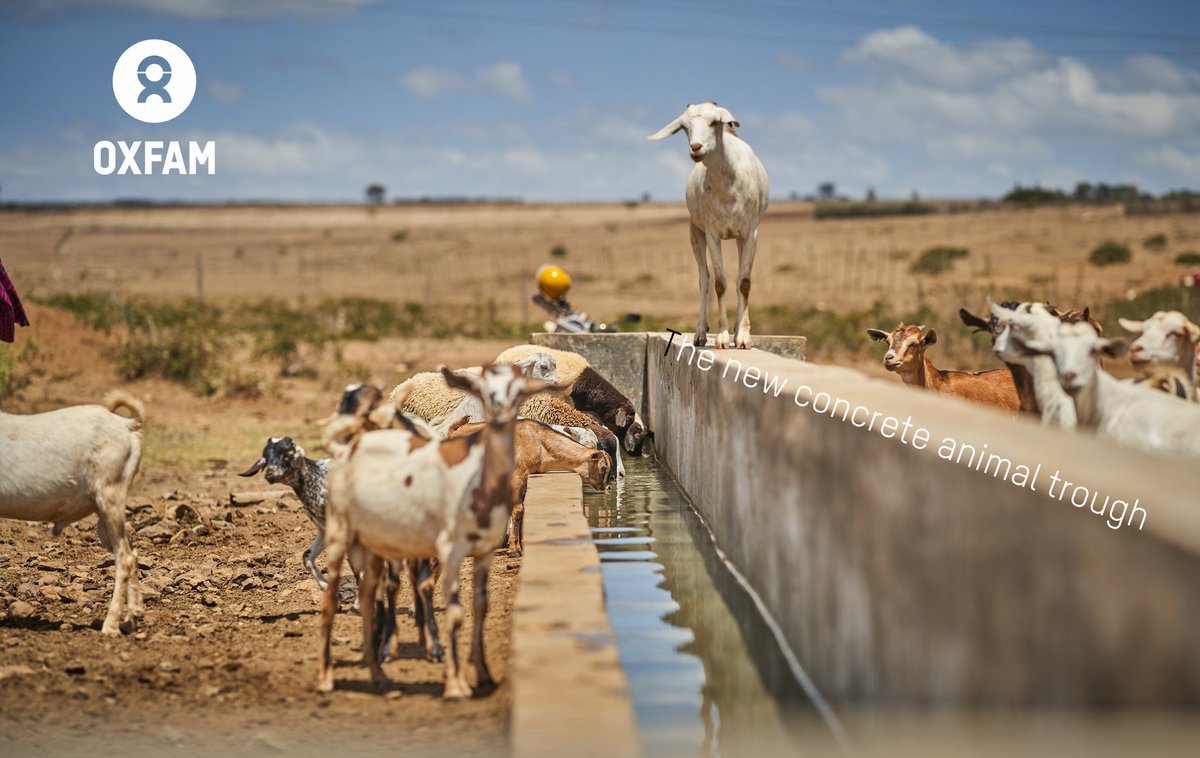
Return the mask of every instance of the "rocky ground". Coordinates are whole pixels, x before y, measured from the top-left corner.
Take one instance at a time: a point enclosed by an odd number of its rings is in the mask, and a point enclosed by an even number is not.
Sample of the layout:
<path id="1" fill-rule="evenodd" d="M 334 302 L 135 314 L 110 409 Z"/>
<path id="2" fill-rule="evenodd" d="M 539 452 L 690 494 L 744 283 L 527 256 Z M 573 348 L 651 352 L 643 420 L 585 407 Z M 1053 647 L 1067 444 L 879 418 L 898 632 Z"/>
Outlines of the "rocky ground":
<path id="1" fill-rule="evenodd" d="M 443 665 L 426 662 L 417 646 L 408 587 L 401 592 L 400 659 L 384 666 L 394 685 L 378 693 L 360 662 L 361 620 L 349 612 L 351 587 L 343 585 L 343 610 L 334 626 L 337 689 L 331 696 L 316 695 L 319 593 L 300 556 L 315 532 L 290 490 L 235 476 L 256 459 L 267 434 L 314 435 L 310 421 L 327 413 L 338 396 L 324 380 L 283 383 L 273 397 L 253 401 L 201 399 L 161 380 L 122 384 L 104 363 L 94 336 L 80 335 L 64 318 L 39 308 L 40 340 L 53 349 L 59 370 L 4 404 L 6 412 L 28 412 L 99 399 L 107 389 L 120 385 L 147 402 L 146 454 L 127 507 L 142 572 L 146 615 L 134 633 L 113 639 L 98 633 L 113 588 L 113 560 L 98 541 L 92 516 L 53 538 L 50 524 L 0 521 L 0 679 L 6 698 L 0 713 L 0 755 L 213 754 L 339 754 L 349 744 L 368 755 L 416 748 L 430 754 L 503 752 L 506 748 L 510 693 L 505 682 L 518 561 L 503 554 L 493 563 L 486 640 L 492 672 L 502 684 L 463 703 L 441 701 Z M 496 353 L 505 345 L 473 344 L 426 348 L 431 360 L 466 366 Z M 411 347 L 379 344 L 359 357 L 387 365 Z M 465 661 L 472 619 L 470 603 L 460 645 Z M 231 499 L 231 493 L 269 491 L 271 496 Z M 463 572 L 466 597 L 470 596 L 469 570 Z M 439 591 L 436 601 L 440 622 L 443 609 Z"/>

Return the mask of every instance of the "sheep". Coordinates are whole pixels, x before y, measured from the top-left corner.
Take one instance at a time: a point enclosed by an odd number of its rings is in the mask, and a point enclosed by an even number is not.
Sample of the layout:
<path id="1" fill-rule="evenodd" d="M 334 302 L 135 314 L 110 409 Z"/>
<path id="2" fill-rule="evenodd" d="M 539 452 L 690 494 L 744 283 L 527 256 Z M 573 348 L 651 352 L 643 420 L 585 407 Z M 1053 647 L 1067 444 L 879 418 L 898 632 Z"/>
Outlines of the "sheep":
<path id="1" fill-rule="evenodd" d="M 550 354 L 538 351 L 512 364 L 528 371 L 549 389 L 530 398 L 520 409 L 521 416 L 553 425 L 583 428 L 592 434 L 571 433 L 572 437 L 581 443 L 593 434 L 597 439 L 595 446 L 607 453 L 614 462 L 617 476 L 624 476 L 624 468 L 619 456 L 620 444 L 615 434 L 598 421 L 572 405 L 569 401 L 554 393 L 567 389 L 558 382 L 556 361 Z M 394 388 L 388 398 L 387 404 L 395 406 L 426 420 L 441 434 L 464 417 L 473 422 L 483 420 L 483 407 L 477 398 L 451 387 L 435 371 L 418 374 Z M 478 375 L 470 370 L 455 372 L 464 375 Z"/>
<path id="2" fill-rule="evenodd" d="M 645 438 L 652 436 L 648 433 L 631 401 L 621 393 L 606 379 L 591 367 L 585 358 L 577 353 L 530 345 L 518 345 L 504 351 L 495 359 L 495 363 L 512 363 L 526 358 L 538 352 L 545 352 L 555 359 L 557 367 L 558 385 L 570 385 L 569 395 L 576 408 L 597 415 L 604 425 L 621 439 L 625 451 L 635 456 L 641 456 Z"/>
<path id="3" fill-rule="evenodd" d="M 904 383 L 942 393 L 960 397 L 1014 412 L 1020 409 L 1020 401 L 1012 376 L 1007 369 L 998 369 L 981 372 L 969 372 L 937 369 L 925 355 L 925 348 L 937 342 L 936 330 L 901 323 L 890 332 L 878 329 L 866 329 L 868 336 L 875 341 L 887 341 L 889 346 L 884 358 L 885 369 L 899 374 Z"/>
<path id="4" fill-rule="evenodd" d="M 125 500 L 140 465 L 145 414 L 141 402 L 124 392 L 112 391 L 103 400 L 103 405 L 80 405 L 32 415 L 0 414 L 0 517 L 54 523 L 52 533 L 59 536 L 66 525 L 97 513 L 100 543 L 115 554 L 115 587 L 101 631 L 103 635 L 118 636 L 123 628 L 129 631 L 144 612 L 135 548 L 131 544 L 126 523 Z M 114 411 L 123 406 L 130 414 L 128 418 Z"/>
<path id="5" fill-rule="evenodd" d="M 721 247 L 721 240 L 736 239 L 738 247 L 738 312 L 735 339 L 737 349 L 752 348 L 749 311 L 749 299 L 759 223 L 768 206 L 769 184 L 765 168 L 748 144 L 736 136 L 733 128 L 741 126 L 729 111 L 713 102 L 689 105 L 680 116 L 646 139 L 661 140 L 683 130 L 687 134 L 691 159 L 696 163 L 687 182 L 686 201 L 691 221 L 690 240 L 699 273 L 700 309 L 694 344 L 703 347 L 707 342 L 707 314 L 710 278 L 705 256 L 706 247 L 712 259 L 718 312 L 717 349 L 729 348 L 730 343 L 724 303 L 726 283 Z"/>
<path id="6" fill-rule="evenodd" d="M 1089 323 L 1058 324 L 1052 334 L 1040 338 L 1017 341 L 1017 347 L 1032 355 L 1053 356 L 1061 386 L 1072 397 L 1080 427 L 1090 428 L 1117 442 L 1151 452 L 1200 457 L 1200 409 L 1193 404 L 1182 403 L 1166 394 L 1148 391 L 1135 385 L 1119 381 L 1100 368 L 1097 358 L 1101 356 L 1116 358 L 1124 353 L 1125 342 L 1101 337 Z M 996 314 L 1014 325 L 1023 325 L 1031 318 L 1027 315 L 1009 311 Z"/>
<path id="7" fill-rule="evenodd" d="M 477 415 L 481 410 L 478 405 L 468 394 L 448 386 L 439 372 L 421 372 L 396 386 L 388 396 L 387 404 L 395 406 L 428 422 L 443 436 L 450 425 L 465 415 Z M 552 385 L 558 385 L 556 360 L 543 350 L 513 362 L 531 372 L 531 376 Z M 480 373 L 478 369 L 462 369 L 460 373 Z"/>
<path id="8" fill-rule="evenodd" d="M 557 471 L 574 471 L 596 490 L 607 489 L 611 462 L 607 454 L 599 450 L 585 447 L 549 425 L 527 419 L 518 419 L 516 433 L 516 461 L 512 481 L 514 505 L 509 530 L 509 548 L 511 555 L 523 554 L 523 516 L 525 495 L 530 474 Z M 449 437 L 465 436 L 482 430 L 484 423 L 459 423 L 450 428 Z"/>
<path id="9" fill-rule="evenodd" d="M 1122 327 L 1137 336 L 1128 349 L 1131 364 L 1147 379 L 1151 379 L 1149 368 L 1157 366 L 1167 368 L 1169 372 L 1157 371 L 1150 385 L 1162 389 L 1174 388 L 1175 382 L 1163 375 L 1168 372 L 1186 383 L 1186 399 L 1198 401 L 1196 364 L 1197 346 L 1200 342 L 1200 328 L 1179 311 L 1158 311 L 1146 320 L 1140 321 L 1123 318 L 1118 320 Z"/>
<path id="10" fill-rule="evenodd" d="M 520 366 L 488 366 L 479 374 L 456 374 L 442 367 L 445 383 L 482 399 L 487 425 L 475 434 L 432 442 L 405 429 L 387 429 L 362 433 L 345 459 L 336 462 L 331 472 L 327 512 L 327 548 L 330 560 L 330 584 L 322 604 L 319 691 L 330 692 L 334 684 L 330 636 L 336 605 L 335 587 L 343 556 L 354 553 L 365 567 L 359 590 L 363 622 L 363 656 L 377 686 L 387 682 L 373 649 L 375 614 L 372 599 L 385 560 L 439 559 L 443 567 L 442 580 L 449 630 L 450 655 L 446 657 L 444 696 L 447 700 L 469 697 L 472 691 L 460 667 L 457 636 L 465 615 L 459 597 L 459 569 L 467 554 L 474 558 L 474 632 L 471 656 L 481 688 L 493 683 L 484 655 L 483 630 L 488 606 L 487 587 L 493 551 L 503 538 L 514 505 L 511 481 L 515 466 L 517 413 L 523 398 L 547 388 L 546 382 L 527 377 Z"/>

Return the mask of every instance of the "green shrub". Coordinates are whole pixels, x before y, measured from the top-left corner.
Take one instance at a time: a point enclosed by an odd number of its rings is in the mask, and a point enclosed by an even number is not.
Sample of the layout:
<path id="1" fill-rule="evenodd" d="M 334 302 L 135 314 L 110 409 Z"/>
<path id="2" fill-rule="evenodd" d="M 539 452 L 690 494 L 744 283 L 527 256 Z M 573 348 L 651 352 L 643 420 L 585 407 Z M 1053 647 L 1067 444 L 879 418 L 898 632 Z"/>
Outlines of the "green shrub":
<path id="1" fill-rule="evenodd" d="M 400 243 L 404 242 L 408 237 L 408 230 L 398 230 L 392 234 L 392 238 L 393 242 Z"/>
<path id="2" fill-rule="evenodd" d="M 1024 187 L 1017 185 L 1001 199 L 1005 202 L 1030 206 L 1063 202 L 1067 199 L 1065 194 L 1060 190 L 1052 190 L 1039 187 Z"/>
<path id="3" fill-rule="evenodd" d="M 1163 250 L 1167 245 L 1168 240 L 1165 234 L 1161 233 L 1157 233 L 1146 237 L 1143 241 L 1143 246 L 1152 250 Z"/>
<path id="4" fill-rule="evenodd" d="M 0 347 L 0 399 L 4 399 L 12 396 L 32 383 L 33 376 L 37 373 L 36 363 L 42 352 L 38 342 L 33 338 L 12 347 Z"/>
<path id="5" fill-rule="evenodd" d="M 910 273 L 937 275 L 952 269 L 954 260 L 968 256 L 969 252 L 967 249 L 944 246 L 937 246 L 925 250 L 910 266 Z"/>
<path id="6" fill-rule="evenodd" d="M 1185 265 L 1195 265 L 1200 264 L 1200 252 L 1189 251 L 1177 255 L 1174 261 L 1176 264 Z"/>
<path id="7" fill-rule="evenodd" d="M 558 258 L 565 258 L 568 254 L 567 248 L 561 244 L 557 244 L 550 251 L 551 257 Z"/>
<path id="8" fill-rule="evenodd" d="M 1092 250 L 1088 259 L 1093 265 L 1102 266 L 1130 262 L 1132 255 L 1130 249 L 1125 245 L 1111 241 L 1106 241 Z"/>

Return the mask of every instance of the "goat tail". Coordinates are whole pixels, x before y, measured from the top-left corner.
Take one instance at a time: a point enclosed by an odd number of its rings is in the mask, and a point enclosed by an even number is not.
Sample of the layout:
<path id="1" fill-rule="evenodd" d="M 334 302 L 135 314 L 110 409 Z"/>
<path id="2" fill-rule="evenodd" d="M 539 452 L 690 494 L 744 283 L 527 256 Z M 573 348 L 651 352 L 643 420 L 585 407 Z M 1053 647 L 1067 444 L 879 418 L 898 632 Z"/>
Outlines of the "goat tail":
<path id="1" fill-rule="evenodd" d="M 112 390 L 104 396 L 102 403 L 107 410 L 113 413 L 119 408 L 125 407 L 131 415 L 130 420 L 134 423 L 133 430 L 138 430 L 143 426 L 145 418 L 145 412 L 143 403 L 135 397 L 128 393 L 120 390 Z"/>

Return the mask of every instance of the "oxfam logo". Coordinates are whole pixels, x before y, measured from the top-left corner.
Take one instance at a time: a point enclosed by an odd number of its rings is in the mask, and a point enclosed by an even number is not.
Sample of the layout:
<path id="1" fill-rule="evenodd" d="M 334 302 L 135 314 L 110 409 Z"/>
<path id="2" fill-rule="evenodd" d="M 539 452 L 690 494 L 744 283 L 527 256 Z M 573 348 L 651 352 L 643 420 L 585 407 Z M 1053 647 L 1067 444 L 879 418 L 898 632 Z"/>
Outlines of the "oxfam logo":
<path id="1" fill-rule="evenodd" d="M 117 101 L 125 112 L 136 119 L 148 123 L 162 123 L 174 119 L 186 110 L 193 98 L 196 87 L 195 69 L 188 55 L 178 46 L 165 40 L 151 39 L 132 44 L 120 57 L 113 70 L 113 90 Z"/>

